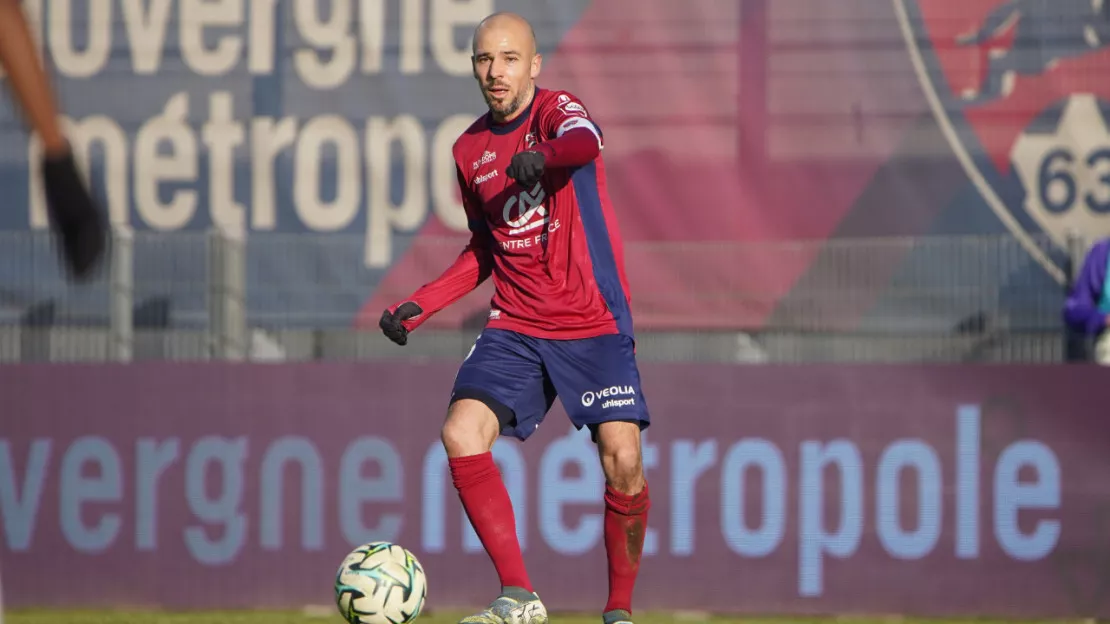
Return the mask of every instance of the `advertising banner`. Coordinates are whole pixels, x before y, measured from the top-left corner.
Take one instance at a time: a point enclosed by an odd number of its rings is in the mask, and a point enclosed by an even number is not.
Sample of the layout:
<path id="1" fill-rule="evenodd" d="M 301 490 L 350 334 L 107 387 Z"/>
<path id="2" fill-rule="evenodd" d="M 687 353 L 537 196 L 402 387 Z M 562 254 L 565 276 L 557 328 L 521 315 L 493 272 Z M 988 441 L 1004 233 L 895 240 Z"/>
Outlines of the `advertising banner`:
<path id="1" fill-rule="evenodd" d="M 1097 405 L 1107 404 L 1105 372 L 1095 367 L 893 367 L 650 365 L 642 370 L 653 423 L 644 434 L 644 459 L 653 502 L 635 603 L 638 609 L 685 609 L 753 613 L 888 613 L 1030 617 L 1110 615 L 1106 570 L 1110 557 L 1110 428 Z M 0 424 L 0 563 L 6 600 L 15 606 L 291 607 L 331 603 L 334 572 L 349 548 L 369 540 L 392 540 L 412 550 L 428 570 L 430 609 L 486 604 L 499 590 L 492 566 L 461 512 L 438 437 L 455 366 L 443 364 L 25 366 L 0 369 L 5 408 Z M 604 478 L 588 431 L 575 431 L 558 406 L 525 444 L 500 439 L 494 451 L 513 500 L 521 543 L 533 582 L 551 610 L 601 610 L 607 583 L 601 516 Z"/>

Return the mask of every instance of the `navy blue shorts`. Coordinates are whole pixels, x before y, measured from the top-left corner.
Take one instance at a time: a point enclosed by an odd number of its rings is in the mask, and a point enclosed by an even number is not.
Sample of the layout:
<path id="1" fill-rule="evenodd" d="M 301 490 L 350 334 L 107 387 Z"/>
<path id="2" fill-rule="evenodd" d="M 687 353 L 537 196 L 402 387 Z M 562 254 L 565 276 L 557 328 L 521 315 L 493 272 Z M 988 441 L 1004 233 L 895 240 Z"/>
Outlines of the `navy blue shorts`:
<path id="1" fill-rule="evenodd" d="M 574 340 L 552 340 L 536 338 L 507 330 L 485 329 L 478 338 L 456 376 L 451 401 L 467 398 L 482 401 L 496 414 L 501 426 L 501 434 L 524 440 L 536 431 L 558 396 L 574 427 L 589 427 L 596 440 L 596 425 L 609 421 L 628 421 L 638 423 L 642 430 L 649 425 L 649 415 L 635 358 L 633 341 L 629 336 L 617 334 Z"/>

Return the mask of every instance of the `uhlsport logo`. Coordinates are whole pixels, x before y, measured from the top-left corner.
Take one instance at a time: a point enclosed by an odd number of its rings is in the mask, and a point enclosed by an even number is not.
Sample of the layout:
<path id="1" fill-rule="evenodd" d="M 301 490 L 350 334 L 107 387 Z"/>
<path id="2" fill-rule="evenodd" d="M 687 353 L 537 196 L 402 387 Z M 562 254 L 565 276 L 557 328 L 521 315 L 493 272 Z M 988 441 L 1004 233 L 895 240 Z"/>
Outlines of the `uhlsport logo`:
<path id="1" fill-rule="evenodd" d="M 1057 246 L 1064 247 L 1070 230 L 1077 230 L 1089 239 L 1110 235 L 1110 0 L 892 0 L 915 68 L 940 127 L 967 174 L 991 209 L 1040 264 L 1061 283 L 1065 275 L 1030 234 L 1044 231 Z"/>

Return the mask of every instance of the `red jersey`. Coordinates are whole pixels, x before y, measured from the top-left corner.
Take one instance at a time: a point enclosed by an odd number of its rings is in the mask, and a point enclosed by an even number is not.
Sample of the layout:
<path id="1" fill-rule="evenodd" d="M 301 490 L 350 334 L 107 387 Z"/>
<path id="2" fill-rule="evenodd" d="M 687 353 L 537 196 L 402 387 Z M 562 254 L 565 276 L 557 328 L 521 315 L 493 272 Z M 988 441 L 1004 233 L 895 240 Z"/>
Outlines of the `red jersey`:
<path id="1" fill-rule="evenodd" d="M 420 288 L 409 300 L 416 302 L 425 312 L 405 324 L 411 330 L 439 310 L 459 299 L 492 275 L 495 289 L 486 326 L 542 338 L 575 339 L 618 333 L 633 335 L 629 293 L 623 260 L 623 250 L 616 219 L 607 193 L 605 171 L 600 153 L 603 137 L 580 100 L 566 92 L 536 88 L 532 103 L 519 117 L 505 124 L 496 124 L 489 114 L 482 116 L 456 140 L 453 149 L 459 184 L 472 235 L 471 240 L 454 264 L 438 279 Z M 546 165 L 541 181 L 526 189 L 505 174 L 513 156 L 574 131 L 590 131 L 598 142 L 598 155 L 589 163 L 568 167 Z"/>

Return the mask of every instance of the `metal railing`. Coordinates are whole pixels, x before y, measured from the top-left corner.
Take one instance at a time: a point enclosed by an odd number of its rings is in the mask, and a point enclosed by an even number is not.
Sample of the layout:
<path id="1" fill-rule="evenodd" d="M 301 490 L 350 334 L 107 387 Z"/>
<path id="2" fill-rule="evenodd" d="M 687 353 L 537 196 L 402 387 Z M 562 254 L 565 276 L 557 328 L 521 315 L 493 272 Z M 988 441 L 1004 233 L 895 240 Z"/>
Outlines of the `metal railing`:
<path id="1" fill-rule="evenodd" d="M 1057 362 L 1073 358 L 1060 314 L 1065 292 L 1016 240 L 1006 235 L 741 243 L 628 243 L 626 253 L 641 358 L 653 360 L 733 362 Z M 235 235 L 220 231 L 172 234 L 115 229 L 109 262 L 98 279 L 83 285 L 67 285 L 58 267 L 52 242 L 47 232 L 7 232 L 0 235 L 0 361 L 278 360 L 461 357 L 469 347 L 487 313 L 488 296 L 480 293 L 457 304 L 456 322 L 427 325 L 401 350 L 372 330 L 360 330 L 354 321 L 365 304 L 383 285 L 390 268 L 373 270 L 361 265 L 363 238 L 344 235 Z M 405 253 L 432 278 L 461 247 L 464 238 L 417 238 Z M 1076 237 L 1065 250 L 1040 237 L 1036 243 L 1069 270 L 1087 250 L 1087 242 Z"/>

